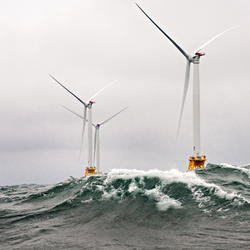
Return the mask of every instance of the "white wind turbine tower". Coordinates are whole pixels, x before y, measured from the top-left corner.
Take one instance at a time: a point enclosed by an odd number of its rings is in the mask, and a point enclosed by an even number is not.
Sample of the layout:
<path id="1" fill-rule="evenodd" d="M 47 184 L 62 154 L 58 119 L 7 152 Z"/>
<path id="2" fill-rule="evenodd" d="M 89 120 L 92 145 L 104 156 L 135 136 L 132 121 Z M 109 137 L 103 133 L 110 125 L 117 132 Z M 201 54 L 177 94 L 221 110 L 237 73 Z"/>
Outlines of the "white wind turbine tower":
<path id="1" fill-rule="evenodd" d="M 189 159 L 189 163 L 188 170 L 199 168 L 205 168 L 206 155 L 200 155 L 200 90 L 199 69 L 200 57 L 205 55 L 205 53 L 202 53 L 201 50 L 217 38 L 226 32 L 234 28 L 234 27 L 228 29 L 220 33 L 212 38 L 194 51 L 192 55 L 187 54 L 177 43 L 156 24 L 140 6 L 136 4 L 137 6 L 150 21 L 169 39 L 172 43 L 183 55 L 187 61 L 185 77 L 184 89 L 179 120 L 178 122 L 177 135 L 178 136 L 180 128 L 185 101 L 189 84 L 190 72 L 190 67 L 192 62 L 194 67 L 193 74 L 193 155 Z"/>
<path id="2" fill-rule="evenodd" d="M 97 173 L 100 173 L 100 127 L 105 124 L 109 122 L 112 119 L 122 112 L 126 110 L 129 107 L 126 107 L 124 108 L 107 119 L 101 122 L 96 124 L 88 122 L 90 121 L 88 120 L 84 120 L 87 122 L 92 125 L 95 129 L 94 144 L 94 160 L 96 164 Z M 77 116 L 81 118 L 82 119 L 84 119 L 84 117 L 75 112 L 64 106 L 63 106 L 65 109 Z"/>
<path id="3" fill-rule="evenodd" d="M 81 142 L 81 147 L 80 151 L 82 151 L 83 141 L 84 136 L 85 128 L 87 117 L 88 116 L 88 120 L 90 121 L 88 125 L 88 166 L 85 170 L 85 175 L 91 174 L 95 174 L 96 172 L 96 170 L 94 166 L 93 165 L 93 153 L 92 128 L 92 106 L 95 102 L 92 100 L 105 89 L 110 86 L 114 84 L 117 81 L 114 81 L 107 85 L 101 89 L 99 91 L 89 98 L 87 102 L 85 102 L 77 96 L 67 88 L 54 77 L 51 75 L 49 76 L 55 81 L 69 93 L 77 99 L 84 107 L 83 120 L 83 124 Z M 88 114 L 87 113 L 88 110 Z"/>

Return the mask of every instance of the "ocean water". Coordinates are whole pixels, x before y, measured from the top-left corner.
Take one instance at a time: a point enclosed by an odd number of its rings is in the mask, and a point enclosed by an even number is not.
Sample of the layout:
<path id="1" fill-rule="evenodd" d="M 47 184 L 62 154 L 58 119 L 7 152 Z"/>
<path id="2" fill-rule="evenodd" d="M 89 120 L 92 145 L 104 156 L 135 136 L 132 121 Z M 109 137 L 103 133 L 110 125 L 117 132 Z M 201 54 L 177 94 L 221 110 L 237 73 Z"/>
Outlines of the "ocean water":
<path id="1" fill-rule="evenodd" d="M 154 170 L 146 171 L 119 169 L 115 169 L 103 176 L 97 176 L 83 177 L 79 179 L 71 178 L 66 181 L 52 185 L 32 185 L 0 186 L 0 249 L 119 249 L 250 249 L 250 166 L 238 167 L 224 164 L 218 165 L 208 164 L 206 168 L 190 172 L 182 172 L 174 169 L 167 171 Z"/>

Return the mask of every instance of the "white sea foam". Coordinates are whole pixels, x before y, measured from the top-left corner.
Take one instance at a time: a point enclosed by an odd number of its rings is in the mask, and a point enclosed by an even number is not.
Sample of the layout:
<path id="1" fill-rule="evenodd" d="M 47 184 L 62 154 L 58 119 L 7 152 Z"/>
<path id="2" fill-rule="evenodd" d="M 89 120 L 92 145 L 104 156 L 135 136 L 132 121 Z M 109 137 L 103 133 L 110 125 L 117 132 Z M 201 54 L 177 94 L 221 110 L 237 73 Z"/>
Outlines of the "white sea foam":
<path id="1" fill-rule="evenodd" d="M 161 211 L 165 211 L 170 208 L 180 208 L 182 207 L 180 202 L 174 199 L 173 199 L 166 195 L 165 195 L 160 198 L 160 199 L 156 204 L 157 208 Z"/>
<path id="2" fill-rule="evenodd" d="M 112 190 L 108 192 L 104 190 L 103 192 L 102 199 L 104 200 L 108 200 L 112 198 L 116 198 L 115 199 L 119 197 L 117 196 L 118 190 L 114 189 L 113 189 Z"/>
<path id="3" fill-rule="evenodd" d="M 150 190 L 146 190 L 145 193 L 148 197 L 153 198 L 155 201 L 156 199 L 156 204 L 157 208 L 161 211 L 165 211 L 170 208 L 181 208 L 181 203 L 178 201 L 174 199 L 169 197 L 169 196 L 165 194 L 161 191 L 159 186 L 158 186 L 155 188 Z"/>

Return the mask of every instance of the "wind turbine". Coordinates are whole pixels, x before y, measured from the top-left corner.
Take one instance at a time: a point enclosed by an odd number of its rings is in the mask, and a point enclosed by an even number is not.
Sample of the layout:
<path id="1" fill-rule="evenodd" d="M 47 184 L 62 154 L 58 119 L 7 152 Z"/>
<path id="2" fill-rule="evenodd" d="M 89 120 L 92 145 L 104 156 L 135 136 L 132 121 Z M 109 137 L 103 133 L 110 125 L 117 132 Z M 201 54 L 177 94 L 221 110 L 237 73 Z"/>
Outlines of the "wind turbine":
<path id="1" fill-rule="evenodd" d="M 97 173 L 100 173 L 100 137 L 99 130 L 100 132 L 100 127 L 108 122 L 119 114 L 127 109 L 129 107 L 126 107 L 124 108 L 107 119 L 99 123 L 95 124 L 91 122 L 91 123 L 88 121 L 90 120 L 85 120 L 85 121 L 92 125 L 95 129 L 94 144 L 94 161 L 96 164 Z M 68 108 L 64 106 L 63 106 L 65 109 L 77 116 L 81 118 L 82 119 L 84 119 L 84 117 Z"/>
<path id="2" fill-rule="evenodd" d="M 83 141 L 85 129 L 86 122 L 87 116 L 87 112 L 88 114 L 88 120 L 90 121 L 88 125 L 88 166 L 85 171 L 86 174 L 86 171 L 91 174 L 95 174 L 96 169 L 94 168 L 93 163 L 93 154 L 92 147 L 93 149 L 92 132 L 92 125 L 91 127 L 92 119 L 92 106 L 95 102 L 92 100 L 105 89 L 115 83 L 115 81 L 114 81 L 109 84 L 105 86 L 88 99 L 86 103 L 67 88 L 60 82 L 54 77 L 51 75 L 49 76 L 55 81 L 69 93 L 73 96 L 84 106 L 83 118 L 83 124 L 81 142 L 81 147 L 80 151 L 82 151 Z"/>
<path id="3" fill-rule="evenodd" d="M 234 26 L 218 34 L 209 40 L 194 51 L 192 55 L 187 54 L 167 33 L 160 28 L 138 4 L 136 4 L 137 6 L 150 21 L 163 33 L 182 54 L 186 58 L 187 62 L 186 68 L 184 88 L 182 101 L 180 114 L 178 124 L 177 132 L 177 136 L 178 136 L 183 113 L 184 106 L 186 98 L 188 87 L 189 86 L 190 70 L 191 62 L 194 68 L 193 71 L 193 155 L 189 159 L 189 163 L 188 170 L 192 170 L 196 168 L 205 168 L 206 155 L 200 155 L 200 90 L 199 69 L 200 57 L 206 55 L 200 51 L 213 41 L 225 33 L 234 28 Z"/>

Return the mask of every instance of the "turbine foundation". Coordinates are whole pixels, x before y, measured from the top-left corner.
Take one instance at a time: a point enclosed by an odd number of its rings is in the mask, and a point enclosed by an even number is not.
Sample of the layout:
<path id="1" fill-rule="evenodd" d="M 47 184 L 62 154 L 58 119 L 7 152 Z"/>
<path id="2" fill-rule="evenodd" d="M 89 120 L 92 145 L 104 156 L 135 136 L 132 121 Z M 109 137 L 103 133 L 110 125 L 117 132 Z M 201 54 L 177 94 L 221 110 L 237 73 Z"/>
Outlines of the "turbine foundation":
<path id="1" fill-rule="evenodd" d="M 85 176 L 94 175 L 96 175 L 97 174 L 96 167 L 86 167 L 85 170 Z"/>
<path id="2" fill-rule="evenodd" d="M 200 156 L 202 157 L 190 157 L 189 160 L 188 171 L 193 170 L 197 168 L 205 168 L 205 161 L 207 160 L 205 155 Z"/>

